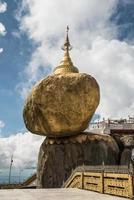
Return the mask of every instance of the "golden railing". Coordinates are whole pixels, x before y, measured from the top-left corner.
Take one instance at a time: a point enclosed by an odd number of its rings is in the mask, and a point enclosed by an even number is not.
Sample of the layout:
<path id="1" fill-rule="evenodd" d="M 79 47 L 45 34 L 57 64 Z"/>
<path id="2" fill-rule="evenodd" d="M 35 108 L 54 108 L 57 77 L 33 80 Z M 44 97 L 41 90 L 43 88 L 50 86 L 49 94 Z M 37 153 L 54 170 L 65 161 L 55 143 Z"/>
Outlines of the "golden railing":
<path id="1" fill-rule="evenodd" d="M 64 185 L 64 187 L 69 188 L 77 188 L 94 191 L 106 194 L 110 194 L 123 197 L 132 198 L 134 195 L 134 175 L 132 171 L 125 166 L 120 167 L 110 166 L 104 166 L 106 167 L 102 169 L 102 167 L 99 168 L 98 166 L 88 166 L 84 167 L 80 167 L 76 168 L 70 177 L 66 182 Z"/>

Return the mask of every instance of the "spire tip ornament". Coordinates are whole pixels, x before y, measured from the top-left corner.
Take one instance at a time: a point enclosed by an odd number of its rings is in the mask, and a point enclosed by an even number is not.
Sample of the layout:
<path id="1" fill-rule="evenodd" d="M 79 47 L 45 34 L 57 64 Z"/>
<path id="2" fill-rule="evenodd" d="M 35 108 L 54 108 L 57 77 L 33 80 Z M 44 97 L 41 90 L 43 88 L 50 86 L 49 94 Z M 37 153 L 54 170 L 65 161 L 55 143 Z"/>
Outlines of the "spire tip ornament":
<path id="1" fill-rule="evenodd" d="M 79 72 L 77 68 L 74 66 L 69 54 L 69 52 L 72 48 L 72 45 L 70 43 L 68 34 L 69 30 L 69 26 L 67 24 L 66 33 L 66 38 L 64 44 L 61 48 L 65 53 L 64 52 L 64 56 L 63 58 L 59 64 L 54 70 L 54 74 L 61 74 L 65 73 L 63 74 L 70 73 L 77 73 Z"/>
<path id="2" fill-rule="evenodd" d="M 70 43 L 68 34 L 69 30 L 69 26 L 67 24 L 66 33 L 66 39 L 63 46 L 60 48 L 64 51 L 68 51 L 72 50 L 72 45 Z"/>

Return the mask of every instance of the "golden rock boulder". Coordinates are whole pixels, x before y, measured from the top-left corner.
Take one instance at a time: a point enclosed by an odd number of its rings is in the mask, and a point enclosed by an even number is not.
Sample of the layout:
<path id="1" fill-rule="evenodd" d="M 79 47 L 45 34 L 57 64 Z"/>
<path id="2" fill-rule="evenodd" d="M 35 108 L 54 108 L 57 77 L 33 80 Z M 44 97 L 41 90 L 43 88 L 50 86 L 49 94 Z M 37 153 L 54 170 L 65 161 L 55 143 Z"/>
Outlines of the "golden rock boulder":
<path id="1" fill-rule="evenodd" d="M 99 88 L 97 83 L 94 78 L 89 75 L 85 74 L 75 73 L 70 73 L 64 75 L 60 74 L 54 75 L 49 76 L 40 81 L 37 85 L 35 85 L 30 94 L 26 102 L 24 109 L 24 119 L 27 129 L 33 133 L 55 137 L 61 137 L 76 134 L 86 129 L 98 105 L 99 101 Z"/>
<path id="2" fill-rule="evenodd" d="M 72 62 L 69 54 L 69 50 L 71 50 L 71 47 L 68 36 L 68 28 L 67 30 L 67 36 L 64 44 L 62 48 L 65 52 L 64 56 L 60 64 L 56 67 L 54 71 L 54 75 L 51 75 L 43 79 L 38 83 L 34 86 L 26 101 L 23 114 L 25 124 L 28 130 L 33 133 L 41 135 L 45 135 L 49 137 L 61 137 L 79 134 L 82 130 L 83 132 L 87 127 L 99 103 L 100 98 L 99 87 L 95 79 L 91 76 L 87 74 L 83 74 L 79 73 L 78 69 L 74 66 Z"/>

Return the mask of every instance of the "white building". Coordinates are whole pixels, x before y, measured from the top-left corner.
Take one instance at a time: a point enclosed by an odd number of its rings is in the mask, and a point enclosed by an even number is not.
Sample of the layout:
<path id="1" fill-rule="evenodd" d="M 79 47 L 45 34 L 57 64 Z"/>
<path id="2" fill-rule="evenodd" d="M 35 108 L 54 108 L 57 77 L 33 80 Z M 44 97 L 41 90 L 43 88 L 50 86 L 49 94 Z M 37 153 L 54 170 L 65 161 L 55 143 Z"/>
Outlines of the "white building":
<path id="1" fill-rule="evenodd" d="M 117 120 L 107 119 L 108 120 L 103 119 L 103 121 L 93 122 L 95 123 L 90 123 L 88 128 L 87 130 L 91 132 L 98 133 L 106 134 L 119 133 L 130 134 L 134 134 L 134 118 L 130 117 L 127 119 L 121 119 Z"/>

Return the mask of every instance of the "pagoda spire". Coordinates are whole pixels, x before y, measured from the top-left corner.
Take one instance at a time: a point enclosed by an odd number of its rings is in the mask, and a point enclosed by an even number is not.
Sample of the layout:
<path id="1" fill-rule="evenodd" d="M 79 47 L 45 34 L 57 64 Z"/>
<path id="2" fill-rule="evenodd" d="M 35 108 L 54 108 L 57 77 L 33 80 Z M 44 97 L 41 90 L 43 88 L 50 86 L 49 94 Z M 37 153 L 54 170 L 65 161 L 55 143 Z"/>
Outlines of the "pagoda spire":
<path id="1" fill-rule="evenodd" d="M 71 47 L 68 34 L 69 30 L 69 26 L 67 26 L 66 31 L 66 37 L 63 47 L 62 45 L 62 50 L 66 51 L 70 51 L 72 49 L 72 45 Z"/>
<path id="2" fill-rule="evenodd" d="M 63 58 L 59 64 L 54 70 L 54 74 L 69 73 L 77 73 L 79 72 L 77 68 L 74 66 L 69 54 L 69 52 L 72 48 L 72 45 L 70 43 L 68 34 L 69 30 L 69 26 L 67 26 L 66 31 L 66 36 L 65 41 L 62 47 L 60 48 L 64 51 L 64 55 Z"/>

